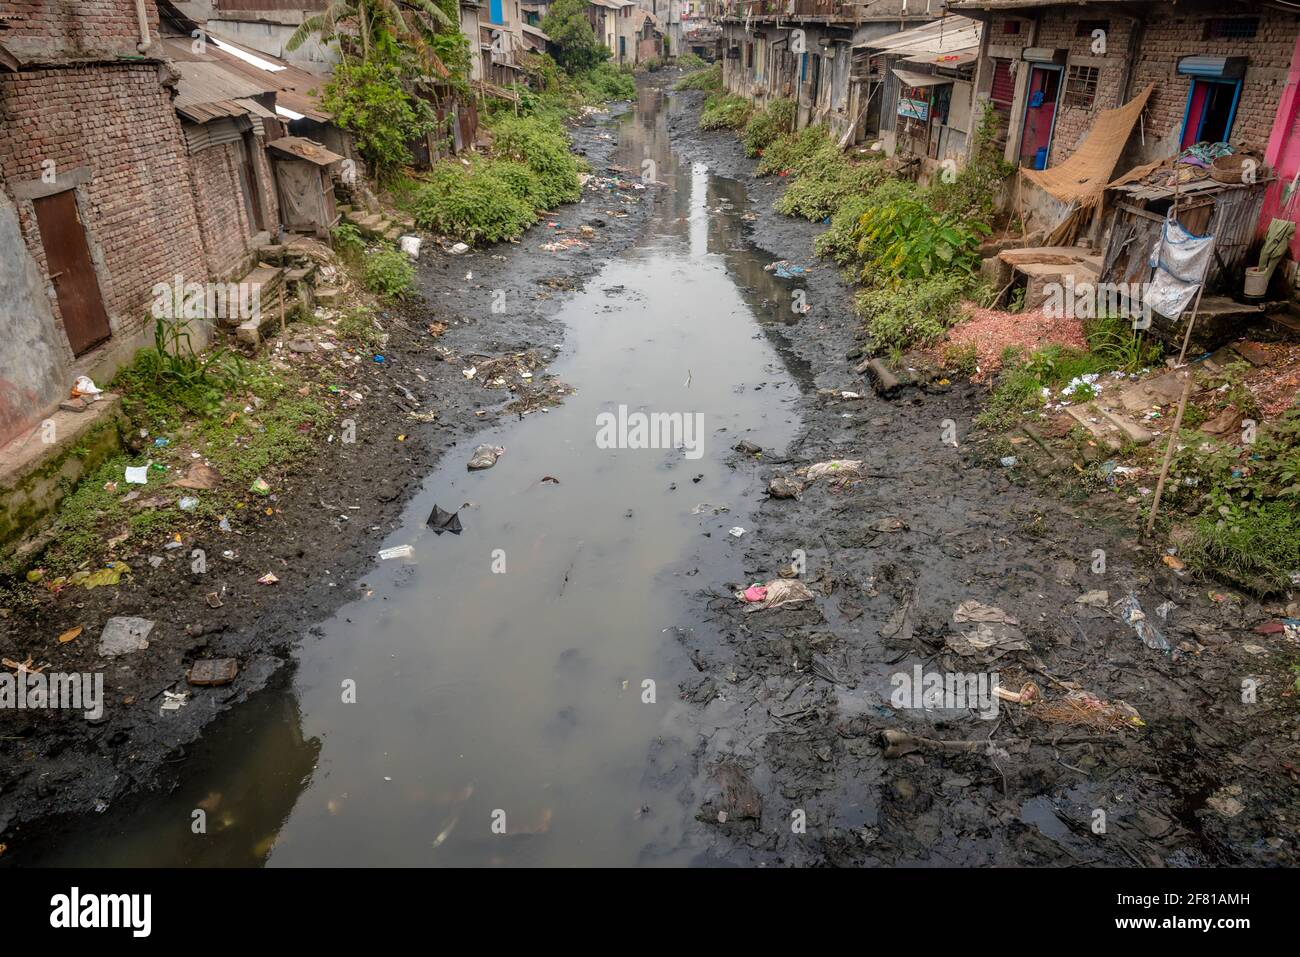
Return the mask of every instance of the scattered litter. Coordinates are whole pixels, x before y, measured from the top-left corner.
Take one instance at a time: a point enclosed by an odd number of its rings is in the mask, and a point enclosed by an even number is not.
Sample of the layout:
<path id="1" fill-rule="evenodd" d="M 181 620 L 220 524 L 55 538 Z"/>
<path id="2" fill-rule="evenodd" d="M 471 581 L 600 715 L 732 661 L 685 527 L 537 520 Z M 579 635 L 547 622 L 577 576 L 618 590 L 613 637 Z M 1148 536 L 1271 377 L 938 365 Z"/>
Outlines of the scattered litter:
<path id="1" fill-rule="evenodd" d="M 98 649 L 99 654 L 108 657 L 112 657 L 145 650 L 150 645 L 147 639 L 154 626 L 154 621 L 137 617 L 113 617 L 107 621 L 101 634 Z"/>
<path id="2" fill-rule="evenodd" d="M 1092 590 L 1082 594 L 1075 600 L 1077 604 L 1098 608 L 1105 608 L 1109 606 L 1109 593 L 1105 590 Z"/>
<path id="3" fill-rule="evenodd" d="M 463 529 L 457 512 L 449 512 L 435 505 L 426 522 L 427 526 L 433 529 L 437 536 L 447 531 L 458 536 Z"/>
<path id="4" fill-rule="evenodd" d="M 491 468 L 496 464 L 497 460 L 505 451 L 504 447 L 488 445 L 484 444 L 476 447 L 467 465 L 468 470 L 481 470 Z"/>
<path id="5" fill-rule="evenodd" d="M 778 278 L 787 279 L 792 279 L 804 276 L 809 271 L 808 267 L 782 259 L 771 263 L 764 267 L 765 271 L 774 273 Z"/>
<path id="6" fill-rule="evenodd" d="M 189 693 L 176 693 L 168 691 L 163 692 L 165 699 L 160 708 L 161 711 L 178 711 L 188 703 Z"/>
<path id="7" fill-rule="evenodd" d="M 1030 651 L 1030 646 L 1017 626 L 1020 622 L 1003 610 L 974 600 L 968 600 L 961 603 L 953 614 L 953 625 L 973 625 L 956 635 L 947 635 L 946 640 L 947 646 L 956 654 L 964 656 L 979 656 L 991 660 L 1013 651 Z"/>
<path id="8" fill-rule="evenodd" d="M 768 610 L 813 600 L 813 594 L 803 582 L 796 579 L 786 579 L 778 578 L 763 584 L 753 584 L 743 591 L 735 593 L 737 598 L 752 605 L 752 610 Z M 760 594 L 756 589 L 762 590 L 762 597 L 757 599 L 748 596 Z"/>
<path id="9" fill-rule="evenodd" d="M 58 644 L 66 644 L 76 639 L 83 632 L 83 626 L 78 625 L 60 634 L 57 639 Z"/>
<path id="10" fill-rule="evenodd" d="M 470 248 L 465 242 L 458 242 L 453 244 L 448 251 L 453 255 L 462 255 L 468 252 Z"/>
<path id="11" fill-rule="evenodd" d="M 1185 563 L 1174 555 L 1165 554 L 1167 555 L 1162 556 L 1162 562 L 1171 569 L 1177 570 L 1181 570 L 1185 568 Z"/>
<path id="12" fill-rule="evenodd" d="M 1085 690 L 1070 690 L 1064 698 L 1035 705 L 1030 713 L 1035 717 L 1046 722 L 1088 726 L 1101 730 L 1117 730 L 1122 727 L 1145 727 L 1144 723 L 1137 710 L 1122 700 L 1108 702 Z"/>
<path id="13" fill-rule="evenodd" d="M 209 607 L 215 609 L 222 607 L 223 604 L 218 593 L 214 591 L 207 594 L 205 597 L 206 602 Z"/>
<path id="14" fill-rule="evenodd" d="M 739 538 L 743 536 L 746 530 L 742 527 L 738 526 L 734 526 L 728 530 L 728 534 L 734 537 Z"/>
<path id="15" fill-rule="evenodd" d="M 806 476 L 810 483 L 824 477 L 831 477 L 833 486 L 841 487 L 864 477 L 862 470 L 863 462 L 859 460 L 830 460 L 812 465 L 798 471 L 798 473 Z"/>
<path id="16" fill-rule="evenodd" d="M 1012 455 L 1002 457 L 999 461 L 1001 466 L 1005 468 L 1010 468 L 1015 466 L 1017 462 L 1017 457 Z"/>
<path id="17" fill-rule="evenodd" d="M 778 475 L 771 479 L 768 486 L 768 493 L 772 498 L 781 499 L 797 498 L 803 489 L 803 484 L 787 476 Z"/>
<path id="18" fill-rule="evenodd" d="M 407 543 L 403 545 L 382 549 L 379 553 L 379 558 L 382 560 L 411 557 L 414 552 L 413 547 Z"/>
<path id="19" fill-rule="evenodd" d="M 249 490 L 254 493 L 263 496 L 269 495 L 271 490 L 269 484 L 259 476 L 252 483 Z"/>
<path id="20" fill-rule="evenodd" d="M 1133 628 L 1137 636 L 1151 649 L 1167 652 L 1171 651 L 1171 645 L 1147 618 L 1138 599 L 1131 593 L 1117 603 L 1122 620 Z"/>
<path id="21" fill-rule="evenodd" d="M 138 484 L 143 485 L 148 483 L 148 464 L 141 466 L 127 466 L 125 469 L 125 481 L 130 484 Z"/>
<path id="22" fill-rule="evenodd" d="M 238 664 L 234 658 L 223 658 L 221 659 L 203 659 L 195 661 L 188 673 L 187 680 L 191 685 L 200 686 L 220 686 L 230 684 L 238 674 Z"/>
<path id="23" fill-rule="evenodd" d="M 1170 613 L 1178 607 L 1174 602 L 1167 600 L 1156 608 L 1156 615 L 1163 621 L 1167 621 Z"/>
<path id="24" fill-rule="evenodd" d="M 268 585 L 278 584 L 279 580 L 273 573 L 269 572 L 257 580 L 259 584 Z"/>
<path id="25" fill-rule="evenodd" d="M 194 462 L 190 466 L 185 476 L 171 483 L 172 486 L 186 489 L 199 490 L 211 490 L 217 487 L 220 481 L 220 475 L 214 467 L 201 462 Z"/>
<path id="26" fill-rule="evenodd" d="M 178 507 L 183 511 L 192 511 L 197 508 L 199 501 L 196 497 L 190 496 L 183 496 L 178 501 Z"/>
<path id="27" fill-rule="evenodd" d="M 406 235 L 399 237 L 399 244 L 401 251 L 405 254 L 412 260 L 418 260 L 422 240 L 419 236 Z"/>
<path id="28" fill-rule="evenodd" d="M 1244 792 L 1240 785 L 1230 785 L 1220 789 L 1206 799 L 1205 803 L 1206 807 L 1225 817 L 1232 818 L 1241 814 L 1245 809 L 1245 804 L 1238 799 Z"/>
<path id="29" fill-rule="evenodd" d="M 547 475 L 543 477 L 539 480 L 540 484 L 560 484 L 560 480 L 556 477 Z"/>
<path id="30" fill-rule="evenodd" d="M 71 391 L 72 398 L 79 398 L 88 397 L 90 401 L 96 401 L 98 397 L 102 394 L 102 390 L 97 386 L 90 377 L 83 375 L 78 377 L 75 381 Z"/>

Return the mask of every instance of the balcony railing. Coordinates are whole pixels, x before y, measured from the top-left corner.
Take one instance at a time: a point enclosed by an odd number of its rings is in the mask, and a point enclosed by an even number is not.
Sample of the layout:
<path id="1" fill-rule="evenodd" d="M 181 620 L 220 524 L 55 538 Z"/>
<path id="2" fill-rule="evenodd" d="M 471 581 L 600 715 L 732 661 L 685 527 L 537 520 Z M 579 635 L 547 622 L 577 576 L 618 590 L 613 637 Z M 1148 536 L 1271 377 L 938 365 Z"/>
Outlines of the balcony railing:
<path id="1" fill-rule="evenodd" d="M 719 16 L 731 19 L 788 19 L 811 18 L 827 20 L 857 20 L 861 5 L 841 0 L 722 0 L 718 5 Z"/>

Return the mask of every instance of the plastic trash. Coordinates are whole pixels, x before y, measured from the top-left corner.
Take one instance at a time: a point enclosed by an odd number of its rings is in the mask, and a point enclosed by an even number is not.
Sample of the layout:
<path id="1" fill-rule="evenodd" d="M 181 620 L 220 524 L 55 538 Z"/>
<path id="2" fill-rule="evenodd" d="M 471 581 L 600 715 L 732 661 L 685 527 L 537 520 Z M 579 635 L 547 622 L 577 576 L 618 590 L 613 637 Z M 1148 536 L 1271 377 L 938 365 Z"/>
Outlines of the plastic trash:
<path id="1" fill-rule="evenodd" d="M 112 657 L 145 650 L 149 647 L 148 637 L 154 626 L 154 621 L 137 617 L 113 617 L 107 621 L 101 634 L 98 649 L 99 654 L 106 657 Z"/>
<path id="2" fill-rule="evenodd" d="M 1131 593 L 1117 603 L 1121 619 L 1132 627 L 1136 635 L 1151 649 L 1166 652 L 1172 651 L 1170 644 L 1157 628 L 1147 618 L 1135 594 Z"/>
<path id="3" fill-rule="evenodd" d="M 438 535 L 449 532 L 458 536 L 463 529 L 457 512 L 449 512 L 435 505 L 426 522 L 427 526 L 433 529 L 434 533 Z"/>
<path id="4" fill-rule="evenodd" d="M 252 482 L 249 490 L 254 493 L 260 495 L 265 496 L 269 494 L 271 490 L 269 484 L 263 479 L 259 477 Z"/>
<path id="5" fill-rule="evenodd" d="M 382 560 L 386 560 L 411 557 L 414 552 L 413 547 L 408 544 L 382 549 L 379 553 L 378 557 Z"/>
<path id="6" fill-rule="evenodd" d="M 756 582 L 743 591 L 736 593 L 737 599 L 752 604 L 752 610 L 768 610 L 813 600 L 813 594 L 803 582 L 796 579 L 784 579 L 778 578 L 762 584 Z M 761 591 L 762 597 L 757 597 Z"/>
<path id="7" fill-rule="evenodd" d="M 184 496 L 179 499 L 178 506 L 182 511 L 192 511 L 198 506 L 199 501 L 196 497 L 188 496 Z"/>
<path id="8" fill-rule="evenodd" d="M 491 468 L 496 464 L 497 460 L 505 451 L 504 447 L 483 444 L 475 448 L 467 466 L 468 470 L 481 470 Z"/>
<path id="9" fill-rule="evenodd" d="M 421 245 L 423 240 L 419 236 L 406 235 L 399 237 L 399 245 L 403 253 L 413 260 L 418 260 Z"/>
<path id="10" fill-rule="evenodd" d="M 130 484 L 147 484 L 148 480 L 148 465 L 142 466 L 127 466 L 125 469 L 125 481 Z"/>
<path id="11" fill-rule="evenodd" d="M 97 386 L 90 377 L 82 375 L 75 380 L 71 393 L 73 398 L 82 397 L 94 401 L 102 394 L 102 390 Z"/>

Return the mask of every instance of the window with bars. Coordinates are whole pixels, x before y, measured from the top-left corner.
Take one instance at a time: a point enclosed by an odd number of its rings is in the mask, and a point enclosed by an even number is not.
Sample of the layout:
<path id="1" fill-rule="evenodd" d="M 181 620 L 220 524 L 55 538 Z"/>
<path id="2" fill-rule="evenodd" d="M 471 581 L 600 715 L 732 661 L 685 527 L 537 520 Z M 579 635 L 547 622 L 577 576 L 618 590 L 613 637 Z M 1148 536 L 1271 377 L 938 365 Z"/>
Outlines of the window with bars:
<path id="1" fill-rule="evenodd" d="M 1091 109 L 1095 102 L 1099 76 L 1099 68 L 1094 66 L 1069 65 L 1062 100 L 1064 108 L 1072 108 Z"/>
<path id="2" fill-rule="evenodd" d="M 1208 40 L 1249 39 L 1254 39 L 1258 33 L 1259 17 L 1227 17 L 1225 18 L 1211 18 L 1206 21 L 1204 38 Z"/>
<path id="3" fill-rule="evenodd" d="M 1076 25 L 1075 36 L 1085 38 L 1092 37 L 1095 31 L 1099 30 L 1105 33 L 1109 33 L 1110 29 L 1110 21 L 1107 19 L 1090 19 L 1077 21 Z"/>

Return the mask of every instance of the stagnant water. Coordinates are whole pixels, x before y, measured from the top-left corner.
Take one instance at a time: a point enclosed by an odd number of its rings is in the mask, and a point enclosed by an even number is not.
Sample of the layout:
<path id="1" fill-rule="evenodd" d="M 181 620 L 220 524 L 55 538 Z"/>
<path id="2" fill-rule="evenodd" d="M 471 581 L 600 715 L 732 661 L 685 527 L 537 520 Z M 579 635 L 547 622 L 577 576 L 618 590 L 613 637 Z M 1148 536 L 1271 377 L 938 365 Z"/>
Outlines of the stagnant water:
<path id="1" fill-rule="evenodd" d="M 697 859 L 702 843 L 692 791 L 694 735 L 677 683 L 692 670 L 672 629 L 695 626 L 689 591 L 740 577 L 739 544 L 727 529 L 744 526 L 758 490 L 725 463 L 739 438 L 782 449 L 799 426 L 791 405 L 800 387 L 767 335 L 791 289 L 761 269 L 772 258 L 745 243 L 743 186 L 678 160 L 669 147 L 662 95 L 649 89 L 615 127 L 620 165 L 636 170 L 653 158 L 663 187 L 640 243 L 610 262 L 561 308 L 565 349 L 552 371 L 577 390 L 563 405 L 476 436 L 451 450 L 427 479 L 385 545 L 412 544 L 413 558 L 381 562 L 364 577 L 366 597 L 346 605 L 299 648 L 291 688 L 266 691 L 216 724 L 184 766 L 179 789 L 123 813 L 108 811 L 43 856 L 46 864 L 151 865 L 474 865 L 683 864 Z M 702 456 L 691 459 L 685 449 L 598 448 L 596 416 L 622 405 L 630 410 L 703 415 Z M 435 504 L 454 509 L 466 502 L 463 534 L 436 536 L 423 524 Z M 491 471 L 467 473 L 469 450 L 482 441 L 508 449 Z M 193 813 L 206 812 L 207 834 L 192 833 Z M 355 682 L 355 703 L 344 702 L 343 683 Z M 643 702 L 647 680 L 654 681 L 654 703 Z"/>

